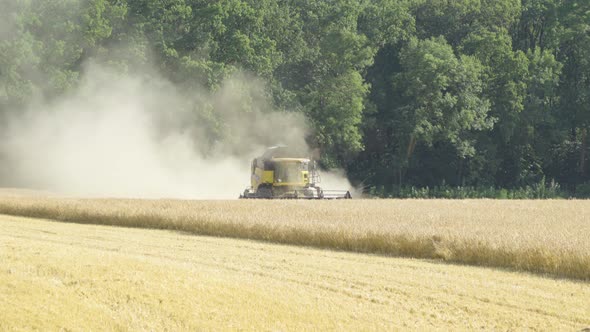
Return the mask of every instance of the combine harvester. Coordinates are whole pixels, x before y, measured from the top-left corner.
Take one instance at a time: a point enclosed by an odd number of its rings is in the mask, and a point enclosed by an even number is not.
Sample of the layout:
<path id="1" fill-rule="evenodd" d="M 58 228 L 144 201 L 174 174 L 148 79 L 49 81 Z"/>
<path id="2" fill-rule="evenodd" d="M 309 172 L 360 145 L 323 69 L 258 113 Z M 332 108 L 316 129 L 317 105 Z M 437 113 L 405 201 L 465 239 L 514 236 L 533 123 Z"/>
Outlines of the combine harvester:
<path id="1" fill-rule="evenodd" d="M 321 180 L 315 161 L 296 153 L 284 146 L 270 147 L 263 155 L 253 160 L 251 167 L 251 187 L 245 190 L 240 199 L 352 199 L 350 192 L 346 190 L 325 190 L 318 186 Z"/>

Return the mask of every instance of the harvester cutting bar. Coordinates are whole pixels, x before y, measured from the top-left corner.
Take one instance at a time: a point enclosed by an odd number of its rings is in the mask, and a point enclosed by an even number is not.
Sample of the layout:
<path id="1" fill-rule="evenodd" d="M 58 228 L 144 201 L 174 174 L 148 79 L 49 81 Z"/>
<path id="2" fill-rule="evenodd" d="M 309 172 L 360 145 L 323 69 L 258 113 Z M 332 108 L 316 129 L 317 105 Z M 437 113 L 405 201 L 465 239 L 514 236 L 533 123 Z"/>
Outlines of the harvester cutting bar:
<path id="1" fill-rule="evenodd" d="M 311 190 L 307 189 L 305 190 L 295 190 L 279 195 L 270 194 L 265 193 L 259 194 L 260 193 L 246 191 L 243 195 L 240 195 L 239 199 L 306 199 L 310 200 L 327 199 L 351 199 L 352 197 L 349 191 L 343 190 Z"/>
<path id="2" fill-rule="evenodd" d="M 322 190 L 322 198 L 325 199 L 352 199 L 352 197 L 350 191 L 342 190 Z"/>

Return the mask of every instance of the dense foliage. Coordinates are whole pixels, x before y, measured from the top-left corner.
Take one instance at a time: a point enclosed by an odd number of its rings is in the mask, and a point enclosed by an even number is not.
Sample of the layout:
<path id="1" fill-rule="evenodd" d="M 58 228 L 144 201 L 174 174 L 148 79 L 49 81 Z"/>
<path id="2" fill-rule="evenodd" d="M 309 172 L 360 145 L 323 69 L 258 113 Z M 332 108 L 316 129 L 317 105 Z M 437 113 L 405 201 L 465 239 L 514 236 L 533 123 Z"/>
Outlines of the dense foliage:
<path id="1" fill-rule="evenodd" d="M 65 94 L 79 83 L 84 63 L 91 59 L 125 73 L 146 72 L 142 69 L 155 65 L 163 76 L 188 91 L 195 88 L 218 89 L 221 81 L 237 70 L 246 71 L 266 82 L 265 92 L 278 111 L 305 113 L 314 130 L 307 141 L 321 150 L 324 167 L 344 167 L 353 181 L 383 195 L 414 187 L 528 188 L 551 186 L 572 194 L 590 184 L 588 134 L 590 127 L 590 2 L 586 0 L 291 0 L 18 0 L 0 0 L 0 112 L 14 111 L 33 97 L 54 98 Z M 213 126 L 212 134 L 223 138 L 223 126 Z M 200 117 L 215 124 L 215 114 L 208 113 Z"/>

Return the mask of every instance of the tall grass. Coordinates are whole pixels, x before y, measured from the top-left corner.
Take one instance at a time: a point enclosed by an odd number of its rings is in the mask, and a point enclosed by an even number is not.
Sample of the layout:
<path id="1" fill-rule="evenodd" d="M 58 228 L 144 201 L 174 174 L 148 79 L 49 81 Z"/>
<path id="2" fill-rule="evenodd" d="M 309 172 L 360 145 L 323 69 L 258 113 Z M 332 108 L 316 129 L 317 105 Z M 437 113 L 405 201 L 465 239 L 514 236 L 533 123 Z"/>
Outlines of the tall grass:
<path id="1" fill-rule="evenodd" d="M 502 201 L 484 200 L 464 201 L 428 200 L 283 201 L 200 201 L 28 198 L 0 198 L 0 213 L 70 222 L 176 230 L 194 234 L 248 239 L 349 251 L 441 260 L 466 264 L 506 268 L 567 278 L 590 280 L 590 201 Z"/>

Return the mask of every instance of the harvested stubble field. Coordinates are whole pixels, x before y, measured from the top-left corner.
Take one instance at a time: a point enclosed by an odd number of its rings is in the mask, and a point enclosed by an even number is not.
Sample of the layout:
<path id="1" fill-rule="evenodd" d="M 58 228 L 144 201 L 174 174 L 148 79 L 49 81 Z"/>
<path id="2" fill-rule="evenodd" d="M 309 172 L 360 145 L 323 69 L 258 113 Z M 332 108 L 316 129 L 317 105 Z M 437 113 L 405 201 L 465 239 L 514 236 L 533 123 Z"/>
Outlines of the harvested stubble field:
<path id="1" fill-rule="evenodd" d="M 198 236 L 172 231 L 75 224 L 0 215 L 0 330 L 111 330 L 189 331 L 202 330 L 352 330 L 524 330 L 577 331 L 590 325 L 590 285 L 586 282 L 548 278 L 528 274 L 461 265 L 443 264 L 427 260 L 406 259 L 264 243 L 257 241 Z"/>
<path id="2" fill-rule="evenodd" d="M 582 280 L 590 280 L 590 201 L 551 200 L 547 201 L 451 200 L 411 200 L 273 201 L 262 200 L 208 201 L 40 198 L 42 197 L 13 197 L 5 196 L 0 198 L 0 214 L 14 215 L 81 223 L 178 230 L 194 234 L 249 239 L 338 250 L 418 258 L 438 259 L 449 262 L 503 268 Z"/>

